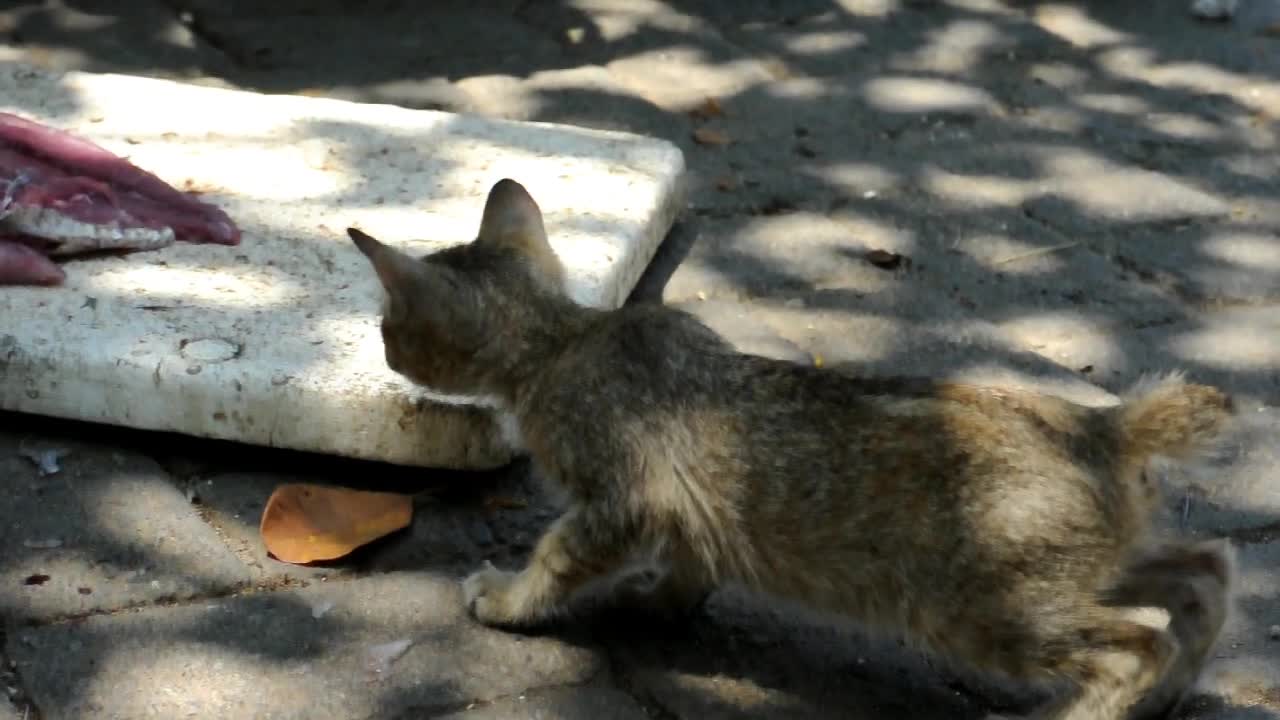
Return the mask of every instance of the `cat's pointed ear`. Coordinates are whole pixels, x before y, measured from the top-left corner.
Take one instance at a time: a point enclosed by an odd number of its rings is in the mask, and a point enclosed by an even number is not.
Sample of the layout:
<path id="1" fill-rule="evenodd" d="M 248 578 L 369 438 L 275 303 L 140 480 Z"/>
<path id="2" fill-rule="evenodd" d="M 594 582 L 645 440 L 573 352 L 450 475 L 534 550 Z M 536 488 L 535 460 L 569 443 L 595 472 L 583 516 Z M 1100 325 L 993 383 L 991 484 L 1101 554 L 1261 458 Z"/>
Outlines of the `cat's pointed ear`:
<path id="1" fill-rule="evenodd" d="M 547 238 L 540 208 L 523 186 L 511 179 L 502 179 L 492 187 L 485 204 L 480 228 L 477 238 L 478 242 L 509 245 L 522 249 L 531 249 L 547 246 Z"/>
<path id="2" fill-rule="evenodd" d="M 384 288 L 394 296 L 413 284 L 421 274 L 423 264 L 404 253 L 382 243 L 375 238 L 355 228 L 347 228 L 347 234 L 362 253 L 368 258 Z"/>
<path id="3" fill-rule="evenodd" d="M 554 289 L 559 289 L 562 285 L 564 272 L 558 258 L 549 243 L 541 210 L 528 191 L 515 180 L 503 179 L 493 185 L 487 198 L 479 231 L 476 242 L 493 247 L 503 247 L 515 250 L 528 260 L 538 275 Z"/>

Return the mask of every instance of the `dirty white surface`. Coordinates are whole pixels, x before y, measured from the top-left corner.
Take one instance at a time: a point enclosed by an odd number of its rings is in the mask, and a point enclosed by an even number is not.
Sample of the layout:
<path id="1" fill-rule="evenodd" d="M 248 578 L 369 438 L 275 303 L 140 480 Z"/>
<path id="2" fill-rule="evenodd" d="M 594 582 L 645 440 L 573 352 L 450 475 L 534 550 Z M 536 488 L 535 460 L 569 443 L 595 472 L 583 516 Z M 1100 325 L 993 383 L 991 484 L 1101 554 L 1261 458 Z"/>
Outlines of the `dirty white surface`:
<path id="1" fill-rule="evenodd" d="M 353 225 L 414 253 L 472 240 L 491 184 L 507 176 L 525 184 L 542 208 L 553 245 L 567 267 L 571 292 L 582 303 L 602 307 L 620 306 L 656 250 L 681 204 L 682 153 L 667 141 L 561 126 L 505 121 L 307 97 L 272 96 L 118 75 L 54 74 L 0 61 L 0 108 L 77 133 L 129 159 L 179 188 L 195 190 L 227 211 L 244 232 L 240 247 L 180 243 L 154 252 L 67 262 L 67 282 L 59 288 L 0 287 L 0 408 L 4 409 L 415 465 L 487 468 L 510 458 L 490 413 L 461 398 L 443 405 L 386 369 L 378 328 L 379 290 L 374 276 L 343 230 Z"/>

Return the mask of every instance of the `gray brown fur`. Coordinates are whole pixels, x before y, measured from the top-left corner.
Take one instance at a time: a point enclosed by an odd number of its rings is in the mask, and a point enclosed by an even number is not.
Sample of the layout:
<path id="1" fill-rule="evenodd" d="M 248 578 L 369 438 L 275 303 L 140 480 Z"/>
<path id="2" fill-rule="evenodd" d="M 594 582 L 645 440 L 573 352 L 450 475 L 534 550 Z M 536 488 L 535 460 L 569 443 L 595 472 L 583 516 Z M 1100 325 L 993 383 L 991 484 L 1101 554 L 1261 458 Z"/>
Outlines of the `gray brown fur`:
<path id="1" fill-rule="evenodd" d="M 661 306 L 638 305 L 607 312 L 578 306 L 563 293 L 564 273 L 545 236 L 540 210 L 521 185 L 504 179 L 490 191 L 477 241 L 415 260 L 354 229 L 348 232 L 373 264 L 388 294 L 382 330 L 390 368 L 439 391 L 495 397 L 515 420 L 532 461 L 570 500 L 567 510 L 540 539 L 525 569 L 509 573 L 487 564 L 464 581 L 465 599 L 477 620 L 497 627 L 535 624 L 565 609 L 578 590 L 649 557 L 671 570 L 654 594 L 653 603 L 692 604 L 716 586 L 732 582 L 911 639 L 916 645 L 973 667 L 1029 682 L 1066 681 L 1067 688 L 1036 717 L 1077 720 L 1156 715 L 1174 706 L 1199 672 L 1228 611 L 1232 556 L 1226 542 L 1193 544 L 1155 537 L 1151 520 L 1160 492 L 1144 470 L 1150 455 L 1185 456 L 1214 438 L 1231 415 L 1230 399 L 1216 389 L 1168 377 L 1138 388 L 1118 407 L 1097 409 L 1030 392 L 919 379 L 867 379 L 739 353 L 691 315 Z M 1130 621 L 1136 606 L 1163 606 L 1173 617 L 1166 630 Z"/>

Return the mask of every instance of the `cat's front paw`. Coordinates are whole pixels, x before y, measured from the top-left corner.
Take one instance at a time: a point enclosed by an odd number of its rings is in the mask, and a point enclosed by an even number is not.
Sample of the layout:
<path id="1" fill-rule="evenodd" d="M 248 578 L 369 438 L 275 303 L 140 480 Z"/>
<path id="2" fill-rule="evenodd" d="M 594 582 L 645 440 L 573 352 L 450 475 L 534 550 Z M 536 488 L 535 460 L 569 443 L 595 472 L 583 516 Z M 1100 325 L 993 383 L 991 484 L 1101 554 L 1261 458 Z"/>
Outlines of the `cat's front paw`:
<path id="1" fill-rule="evenodd" d="M 487 625 L 499 625 L 508 624 L 513 621 L 508 602 L 509 591 L 516 574 L 496 568 L 490 561 L 486 560 L 480 569 L 465 579 L 463 583 L 463 596 L 465 605 L 471 615 L 480 622 Z"/>

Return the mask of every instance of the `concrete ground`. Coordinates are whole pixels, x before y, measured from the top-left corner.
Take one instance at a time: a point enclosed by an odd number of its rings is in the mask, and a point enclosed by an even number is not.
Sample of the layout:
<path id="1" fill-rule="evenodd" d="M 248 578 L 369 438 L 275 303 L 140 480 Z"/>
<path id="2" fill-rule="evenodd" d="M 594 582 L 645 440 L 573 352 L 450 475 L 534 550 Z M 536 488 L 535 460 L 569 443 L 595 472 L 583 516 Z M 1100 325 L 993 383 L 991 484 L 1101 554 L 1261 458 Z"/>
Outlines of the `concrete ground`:
<path id="1" fill-rule="evenodd" d="M 1232 537 L 1241 555 L 1240 602 L 1199 690 L 1180 717 L 1243 720 L 1280 718 L 1280 247 L 1280 1 L 1245 0 L 1233 22 L 1204 24 L 1188 15 L 1186 0 L 792 0 L 531 0 L 409 1 L 67 0 L 0 5 L 0 37 L 46 67 L 109 71 L 635 131 L 679 142 L 693 171 L 690 205 L 632 298 L 688 307 L 752 352 L 859 366 L 868 372 L 913 371 L 1035 384 L 1093 402 L 1149 371 L 1178 368 L 1238 393 L 1250 423 L 1237 452 L 1211 475 L 1169 474 L 1169 520 L 1198 535 Z M 462 614 L 456 580 L 484 559 L 516 564 L 552 514 L 519 465 L 492 474 L 436 474 L 12 415 L 0 415 L 0 469 L 10 499 L 0 510 L 0 611 L 4 624 L 0 718 L 698 718 L 971 718 L 1021 708 L 1024 697 L 850 631 L 831 630 L 726 592 L 690 623 L 664 624 L 605 611 L 529 637 L 482 629 Z M 255 534 L 262 505 L 277 483 L 297 479 L 424 491 L 412 530 L 328 568 L 293 568 L 267 558 Z M 28 456 L 61 449 L 60 472 L 43 476 Z"/>

